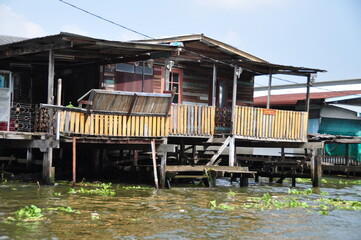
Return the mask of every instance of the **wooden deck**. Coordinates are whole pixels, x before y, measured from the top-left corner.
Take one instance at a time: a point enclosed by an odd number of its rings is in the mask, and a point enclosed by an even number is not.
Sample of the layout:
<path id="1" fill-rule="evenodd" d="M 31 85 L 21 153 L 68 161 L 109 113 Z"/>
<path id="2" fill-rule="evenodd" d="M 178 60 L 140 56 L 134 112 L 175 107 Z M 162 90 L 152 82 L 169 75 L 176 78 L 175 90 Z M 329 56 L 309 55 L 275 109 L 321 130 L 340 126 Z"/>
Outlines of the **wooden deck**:
<path id="1" fill-rule="evenodd" d="M 218 172 L 237 173 L 247 173 L 252 174 L 257 173 L 254 171 L 250 171 L 249 172 L 248 167 L 240 167 L 236 166 L 232 167 L 228 166 L 217 166 L 197 165 L 193 166 L 185 165 L 168 165 L 164 168 L 166 172 L 201 172 L 214 171 Z"/>

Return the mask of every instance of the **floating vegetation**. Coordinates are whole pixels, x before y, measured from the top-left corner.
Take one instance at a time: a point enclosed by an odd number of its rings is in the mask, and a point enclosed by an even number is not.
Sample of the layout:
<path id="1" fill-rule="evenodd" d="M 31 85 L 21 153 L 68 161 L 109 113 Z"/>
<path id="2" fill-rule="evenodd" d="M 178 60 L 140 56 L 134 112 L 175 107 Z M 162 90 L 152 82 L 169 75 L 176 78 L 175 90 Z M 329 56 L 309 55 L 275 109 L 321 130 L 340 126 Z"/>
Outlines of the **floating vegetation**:
<path id="1" fill-rule="evenodd" d="M 226 194 L 230 196 L 235 196 L 236 194 L 236 192 L 234 192 L 231 190 Z"/>
<path id="2" fill-rule="evenodd" d="M 54 196 L 62 196 L 62 194 L 58 192 L 54 193 Z"/>
<path id="3" fill-rule="evenodd" d="M 248 209 L 253 208 L 262 210 L 267 209 L 273 209 L 294 208 L 309 208 L 308 204 L 304 202 L 302 202 L 293 197 L 285 197 L 280 200 L 274 199 L 269 193 L 265 193 L 261 198 L 257 197 L 251 198 L 249 200 L 254 202 L 250 204 L 244 204 L 243 207 Z"/>
<path id="4" fill-rule="evenodd" d="M 324 204 L 328 204 L 329 205 L 335 209 L 342 210 L 361 210 L 361 202 L 359 201 L 355 201 L 343 200 L 339 198 L 325 198 L 321 197 L 323 198 L 317 199 L 318 202 L 325 203 L 318 206 L 322 206 L 321 208 L 325 206 Z M 324 210 L 323 208 L 322 210 Z"/>
<path id="5" fill-rule="evenodd" d="M 292 189 L 288 189 L 288 194 L 291 195 L 305 195 L 303 196 L 309 195 L 313 193 L 313 190 L 310 188 L 309 188 L 305 190 Z"/>
<path id="6" fill-rule="evenodd" d="M 307 178 L 296 178 L 296 182 L 301 183 L 310 183 L 313 181 L 311 179 Z"/>
<path id="7" fill-rule="evenodd" d="M 94 220 L 101 218 L 100 217 L 100 215 L 98 213 L 94 212 L 95 213 L 91 213 L 91 219 Z"/>
<path id="8" fill-rule="evenodd" d="M 220 203 L 222 204 L 217 205 L 216 200 L 212 200 L 214 201 L 209 201 L 208 206 L 212 209 L 227 210 L 233 210 L 236 208 L 232 206 L 229 206 L 229 205 L 225 203 Z"/>
<path id="9" fill-rule="evenodd" d="M 9 220 L 14 220 L 31 221 L 37 221 L 42 220 L 44 216 L 42 213 L 42 209 L 34 205 L 29 205 L 31 206 L 26 206 L 20 209 L 15 212 L 15 218 L 10 217 L 6 219 Z"/>
<path id="10" fill-rule="evenodd" d="M 139 190 L 153 190 L 156 188 L 152 187 L 138 186 L 122 186 L 123 189 L 130 190 L 134 189 Z"/>
<path id="11" fill-rule="evenodd" d="M 72 209 L 70 206 L 64 207 L 60 206 L 60 207 L 51 208 L 47 208 L 47 210 L 51 212 L 64 213 L 80 213 L 80 211 Z"/>
<path id="12" fill-rule="evenodd" d="M 361 180 L 349 180 L 345 181 L 339 180 L 338 184 L 351 185 L 361 185 Z"/>
<path id="13" fill-rule="evenodd" d="M 71 189 L 67 192 L 73 194 L 78 193 L 87 194 L 91 194 L 105 196 L 112 196 L 116 194 L 116 193 L 113 189 L 109 188 L 111 187 L 111 183 L 101 183 L 98 188 L 93 189 L 89 189 L 81 188 L 78 190 L 73 189 L 75 188 L 69 188 Z"/>

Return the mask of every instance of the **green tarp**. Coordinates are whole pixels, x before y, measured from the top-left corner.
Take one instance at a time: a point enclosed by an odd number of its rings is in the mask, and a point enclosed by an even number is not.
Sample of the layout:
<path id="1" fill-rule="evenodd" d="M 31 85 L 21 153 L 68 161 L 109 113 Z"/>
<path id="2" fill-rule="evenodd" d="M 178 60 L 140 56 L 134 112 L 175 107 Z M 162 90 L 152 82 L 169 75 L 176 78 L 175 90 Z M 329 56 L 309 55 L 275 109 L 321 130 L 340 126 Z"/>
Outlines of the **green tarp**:
<path id="1" fill-rule="evenodd" d="M 318 133 L 325 134 L 337 135 L 354 136 L 361 136 L 361 121 L 356 120 L 338 119 L 322 118 Z M 346 156 L 345 144 L 325 144 L 325 151 L 326 155 L 333 156 Z M 349 144 L 349 154 L 350 158 L 361 162 L 361 144 Z"/>

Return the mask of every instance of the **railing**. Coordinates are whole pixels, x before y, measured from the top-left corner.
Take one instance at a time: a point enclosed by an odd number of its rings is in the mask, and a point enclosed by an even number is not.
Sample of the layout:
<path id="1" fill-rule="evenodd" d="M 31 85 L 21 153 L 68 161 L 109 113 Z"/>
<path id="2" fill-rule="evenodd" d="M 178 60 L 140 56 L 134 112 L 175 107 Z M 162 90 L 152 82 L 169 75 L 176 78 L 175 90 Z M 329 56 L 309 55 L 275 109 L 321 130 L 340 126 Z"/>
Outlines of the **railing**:
<path id="1" fill-rule="evenodd" d="M 246 139 L 263 140 L 297 141 L 302 142 L 307 142 L 307 130 L 308 114 L 305 112 L 301 112 L 259 108 L 240 106 L 236 106 L 235 117 L 233 124 L 233 134 L 237 137 Z"/>
<path id="2" fill-rule="evenodd" d="M 215 124 L 215 108 L 210 106 L 186 105 L 177 104 L 179 105 L 172 105 L 170 112 L 170 124 L 169 135 L 182 136 L 208 136 L 214 134 Z"/>
<path id="3" fill-rule="evenodd" d="M 169 123 L 169 117 L 167 116 L 133 115 L 129 115 L 122 113 L 113 114 L 90 111 L 89 112 L 85 109 L 75 108 L 57 107 L 53 106 L 53 122 L 51 123 L 53 131 L 49 131 L 55 133 L 58 127 L 60 135 L 83 135 L 100 137 L 104 136 L 125 137 L 162 137 L 168 135 Z M 40 125 L 46 126 L 47 129 L 43 128 L 42 131 L 48 131 L 49 122 L 49 118 L 44 118 L 41 120 L 45 123 L 40 123 Z M 42 109 L 48 109 L 48 107 L 42 107 Z M 57 119 L 59 115 L 59 122 Z"/>
<path id="4" fill-rule="evenodd" d="M 343 156 L 322 156 L 322 162 L 324 163 L 328 163 L 336 165 L 347 165 L 347 162 L 345 157 Z M 350 158 L 349 161 L 349 165 L 352 166 L 361 166 L 361 162 Z"/>

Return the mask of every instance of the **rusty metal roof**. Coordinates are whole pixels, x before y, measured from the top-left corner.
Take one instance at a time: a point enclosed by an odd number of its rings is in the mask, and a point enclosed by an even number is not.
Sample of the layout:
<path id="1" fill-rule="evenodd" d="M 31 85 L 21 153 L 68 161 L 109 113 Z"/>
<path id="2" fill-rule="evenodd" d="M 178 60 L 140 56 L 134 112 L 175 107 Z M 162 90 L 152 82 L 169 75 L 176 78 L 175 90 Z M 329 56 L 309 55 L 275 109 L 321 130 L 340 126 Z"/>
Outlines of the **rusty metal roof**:
<path id="1" fill-rule="evenodd" d="M 138 114 L 143 115 L 167 115 L 172 101 L 172 94 L 158 94 L 152 93 L 117 91 L 112 91 L 97 89 L 92 89 L 83 96 L 77 100 L 82 103 L 82 100 L 87 100 L 89 110 L 90 109 L 100 111 L 118 112 L 125 113 L 130 115 L 134 115 Z"/>
<path id="2" fill-rule="evenodd" d="M 27 39 L 2 45 L 0 45 L 0 63 L 18 62 L 29 63 L 48 63 L 49 50 L 53 50 L 55 55 L 56 62 L 65 65 L 69 65 L 87 63 L 98 63 L 100 64 L 147 60 L 151 58 L 158 58 L 160 54 L 170 55 L 170 52 L 175 51 L 178 47 L 168 45 L 112 41 L 102 39 L 98 39 L 70 33 L 61 32 L 59 34 L 36 38 Z"/>

